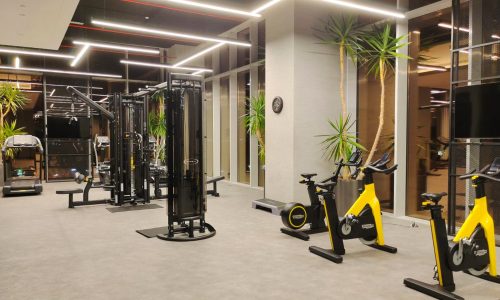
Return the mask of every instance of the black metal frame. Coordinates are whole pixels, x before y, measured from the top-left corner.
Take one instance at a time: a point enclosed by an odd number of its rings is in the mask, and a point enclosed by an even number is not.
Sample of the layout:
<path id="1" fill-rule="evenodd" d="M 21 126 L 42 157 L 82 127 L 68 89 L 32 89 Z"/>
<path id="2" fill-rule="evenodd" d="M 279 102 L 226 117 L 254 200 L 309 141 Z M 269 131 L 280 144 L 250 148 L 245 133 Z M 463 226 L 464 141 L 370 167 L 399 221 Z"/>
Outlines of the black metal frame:
<path id="1" fill-rule="evenodd" d="M 83 102 L 92 109 L 99 112 L 109 121 L 110 133 L 110 165 L 112 181 L 112 186 L 103 186 L 101 187 L 111 189 L 111 198 L 107 201 L 115 206 L 120 206 L 126 203 L 130 203 L 134 205 L 138 203 L 150 203 L 150 186 L 151 180 L 149 170 L 150 159 L 149 138 L 149 125 L 147 121 L 147 116 L 149 108 L 149 95 L 144 95 L 140 97 L 133 95 L 114 94 L 109 100 L 109 111 L 73 87 L 66 88 L 74 97 Z M 78 206 L 86 205 L 99 204 L 91 201 L 80 202 Z M 134 142 L 140 139 L 137 144 Z M 93 174 L 89 174 L 91 178 Z"/>
<path id="2" fill-rule="evenodd" d="M 495 76 L 483 77 L 466 80 L 459 80 L 459 59 L 460 51 L 465 50 L 469 50 L 497 44 L 500 44 L 500 41 L 491 42 L 482 44 L 467 45 L 469 47 L 460 47 L 460 39 L 459 31 L 461 16 L 460 7 L 461 9 L 461 0 L 453 0 L 452 5 L 452 53 L 450 97 L 450 128 L 449 165 L 448 172 L 449 176 L 448 183 L 448 213 L 447 218 L 448 234 L 453 235 L 456 233 L 457 185 L 457 178 L 462 174 L 457 174 L 457 151 L 458 147 L 472 145 L 484 146 L 493 144 L 500 147 L 500 142 L 494 143 L 481 141 L 472 143 L 462 141 L 456 138 L 455 125 L 455 106 L 456 88 L 462 85 L 473 82 L 479 82 L 482 84 L 487 80 L 490 84 L 493 81 L 500 81 L 500 76 Z"/>

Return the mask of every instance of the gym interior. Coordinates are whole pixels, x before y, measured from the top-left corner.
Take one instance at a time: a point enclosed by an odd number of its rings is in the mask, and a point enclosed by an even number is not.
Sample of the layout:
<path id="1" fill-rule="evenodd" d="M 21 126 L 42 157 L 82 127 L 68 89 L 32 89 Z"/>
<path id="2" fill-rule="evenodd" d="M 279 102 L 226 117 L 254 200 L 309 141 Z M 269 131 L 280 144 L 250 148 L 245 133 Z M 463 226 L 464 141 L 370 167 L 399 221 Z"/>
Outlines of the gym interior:
<path id="1" fill-rule="evenodd" d="M 97 0 L 1 0 L 0 17 L 0 140 L 2 155 L 0 166 L 0 299 L 496 299 L 500 299 L 500 159 L 500 0 Z"/>

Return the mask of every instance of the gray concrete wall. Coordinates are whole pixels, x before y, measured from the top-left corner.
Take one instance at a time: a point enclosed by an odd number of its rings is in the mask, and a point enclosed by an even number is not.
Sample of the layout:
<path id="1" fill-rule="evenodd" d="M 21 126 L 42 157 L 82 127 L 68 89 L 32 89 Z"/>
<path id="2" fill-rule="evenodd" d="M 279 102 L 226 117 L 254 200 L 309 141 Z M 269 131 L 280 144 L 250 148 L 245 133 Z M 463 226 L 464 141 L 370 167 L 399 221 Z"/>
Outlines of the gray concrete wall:
<path id="1" fill-rule="evenodd" d="M 324 158 L 321 140 L 317 135 L 330 133 L 328 119 L 336 120 L 340 113 L 339 81 L 340 81 L 338 51 L 332 47 L 321 43 L 316 36 L 318 32 L 314 28 L 322 28 L 322 22 L 335 12 L 334 7 L 325 3 L 312 6 L 305 0 L 295 0 L 282 3 L 269 10 L 266 16 L 266 182 L 266 197 L 283 201 L 308 201 L 305 187 L 298 183 L 302 172 L 314 172 L 325 178 L 332 172 L 333 164 Z M 284 108 L 280 115 L 272 112 L 272 101 L 275 96 L 281 96 L 284 100 Z M 356 103 L 355 94 L 349 102 Z M 356 80 L 349 80 L 354 85 Z"/>

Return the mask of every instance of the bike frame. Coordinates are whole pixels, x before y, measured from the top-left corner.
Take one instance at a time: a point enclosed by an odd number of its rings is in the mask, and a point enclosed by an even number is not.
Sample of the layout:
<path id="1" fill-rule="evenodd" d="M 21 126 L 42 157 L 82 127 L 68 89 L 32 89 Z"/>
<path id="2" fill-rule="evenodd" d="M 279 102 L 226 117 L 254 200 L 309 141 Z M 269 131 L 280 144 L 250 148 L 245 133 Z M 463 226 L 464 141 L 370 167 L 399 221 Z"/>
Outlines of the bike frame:
<path id="1" fill-rule="evenodd" d="M 364 184 L 364 190 L 362 193 L 351 207 L 346 213 L 345 218 L 349 215 L 353 215 L 357 217 L 367 205 L 371 208 L 374 217 L 377 234 L 377 244 L 381 246 L 385 244 L 383 229 L 382 221 L 380 204 L 379 200 L 376 195 L 374 183 Z"/>
<path id="2" fill-rule="evenodd" d="M 488 245 L 490 263 L 489 268 L 489 274 L 492 276 L 497 276 L 496 263 L 495 235 L 494 230 L 494 222 L 491 216 L 488 211 L 487 197 L 485 196 L 480 198 L 476 198 L 475 201 L 474 207 L 465 221 L 463 225 L 453 240 L 453 242 L 458 243 L 463 239 L 468 239 L 472 234 L 479 224 L 483 228 Z"/>

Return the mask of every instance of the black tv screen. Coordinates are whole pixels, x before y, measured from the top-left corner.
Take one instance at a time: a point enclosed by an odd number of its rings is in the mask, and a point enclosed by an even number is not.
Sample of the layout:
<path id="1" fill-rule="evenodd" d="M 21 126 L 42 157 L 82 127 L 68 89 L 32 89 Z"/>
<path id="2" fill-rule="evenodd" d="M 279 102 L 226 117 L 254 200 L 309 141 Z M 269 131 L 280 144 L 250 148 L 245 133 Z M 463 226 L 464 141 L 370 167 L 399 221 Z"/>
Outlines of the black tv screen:
<path id="1" fill-rule="evenodd" d="M 47 117 L 47 132 L 48 138 L 62 138 L 83 139 L 87 139 L 91 138 L 90 129 L 90 119 L 86 118 L 78 117 L 78 121 L 72 121 L 70 124 L 69 119 L 70 118 L 51 117 Z"/>
<path id="2" fill-rule="evenodd" d="M 456 89 L 455 100 L 455 138 L 500 138 L 500 83 L 493 84 L 489 84 L 460 87 Z"/>

